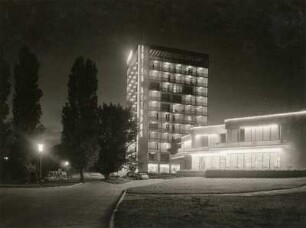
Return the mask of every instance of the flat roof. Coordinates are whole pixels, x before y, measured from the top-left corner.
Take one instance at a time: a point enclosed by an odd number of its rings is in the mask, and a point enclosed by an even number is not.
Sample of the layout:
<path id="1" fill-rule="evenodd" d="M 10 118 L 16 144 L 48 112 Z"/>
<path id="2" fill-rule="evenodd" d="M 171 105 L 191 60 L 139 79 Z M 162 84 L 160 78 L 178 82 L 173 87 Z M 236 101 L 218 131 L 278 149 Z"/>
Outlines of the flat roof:
<path id="1" fill-rule="evenodd" d="M 270 119 L 284 117 L 282 118 L 291 117 L 306 115 L 306 110 L 302 110 L 304 111 L 290 112 L 285 113 L 269 114 L 265 115 L 251 116 L 247 117 L 233 118 L 225 119 L 225 123 L 233 121 L 233 122 L 240 121 L 253 120 L 257 120 Z"/>
<path id="2" fill-rule="evenodd" d="M 201 53 L 187 50 L 176 49 L 176 48 L 163 47 L 152 45 L 147 45 L 150 49 L 150 53 L 151 57 L 162 60 L 176 63 L 202 67 L 207 68 L 208 68 L 209 64 L 209 58 L 208 54 Z"/>

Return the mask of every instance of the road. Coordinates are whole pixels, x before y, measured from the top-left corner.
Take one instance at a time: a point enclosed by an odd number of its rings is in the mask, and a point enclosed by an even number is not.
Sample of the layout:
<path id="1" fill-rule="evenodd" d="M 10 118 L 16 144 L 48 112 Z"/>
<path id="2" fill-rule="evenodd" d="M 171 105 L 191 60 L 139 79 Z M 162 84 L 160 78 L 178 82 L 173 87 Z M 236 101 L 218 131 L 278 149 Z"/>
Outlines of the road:
<path id="1" fill-rule="evenodd" d="M 0 188 L 0 227 L 40 227 L 107 227 L 113 206 L 123 190 L 129 187 L 133 187 L 151 184 L 160 182 L 163 180 L 146 180 L 144 181 L 134 181 L 123 184 L 111 184 L 103 182 L 92 182 L 74 186 L 64 187 L 36 188 Z"/>

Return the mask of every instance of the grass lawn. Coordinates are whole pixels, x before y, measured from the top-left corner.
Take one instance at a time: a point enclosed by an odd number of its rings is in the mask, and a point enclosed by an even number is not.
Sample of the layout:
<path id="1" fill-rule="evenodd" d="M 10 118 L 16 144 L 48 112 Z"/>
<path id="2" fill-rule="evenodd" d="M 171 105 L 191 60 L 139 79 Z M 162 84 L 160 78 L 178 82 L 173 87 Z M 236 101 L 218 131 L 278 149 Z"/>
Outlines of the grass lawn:
<path id="1" fill-rule="evenodd" d="M 205 196 L 197 194 L 183 195 L 130 194 L 127 194 L 120 205 L 115 217 L 115 227 L 211 227 L 291 227 L 306 227 L 306 192 L 296 193 L 274 195 L 248 196 Z"/>
<path id="2" fill-rule="evenodd" d="M 103 181 L 109 183 L 114 184 L 123 184 L 131 181 L 134 179 L 128 178 L 123 178 L 119 177 L 117 178 L 112 178 L 106 179 Z"/>

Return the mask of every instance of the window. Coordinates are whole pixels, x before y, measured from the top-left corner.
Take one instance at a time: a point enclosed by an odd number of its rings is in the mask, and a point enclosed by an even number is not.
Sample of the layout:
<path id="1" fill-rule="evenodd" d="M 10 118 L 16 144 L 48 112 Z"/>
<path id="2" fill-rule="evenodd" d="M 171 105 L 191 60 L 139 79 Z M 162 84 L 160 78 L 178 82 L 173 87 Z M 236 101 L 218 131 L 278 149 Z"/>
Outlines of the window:
<path id="1" fill-rule="evenodd" d="M 240 129 L 240 142 L 244 142 L 245 140 L 245 129 Z"/>
<path id="2" fill-rule="evenodd" d="M 182 87 L 179 85 L 173 85 L 173 93 L 181 93 L 182 91 Z"/>
<path id="3" fill-rule="evenodd" d="M 170 119 L 170 114 L 166 114 L 165 117 L 168 122 Z"/>
<path id="4" fill-rule="evenodd" d="M 189 86 L 183 86 L 183 93 L 186 94 L 193 95 L 193 88 Z"/>
<path id="5" fill-rule="evenodd" d="M 158 143 L 154 143 L 154 149 L 157 150 L 159 149 L 159 144 Z"/>
<path id="6" fill-rule="evenodd" d="M 162 104 L 161 107 L 161 111 L 171 112 L 170 111 L 170 104 Z"/>
<path id="7" fill-rule="evenodd" d="M 180 164 L 171 164 L 171 173 L 175 173 L 180 170 Z"/>
<path id="8" fill-rule="evenodd" d="M 164 162 L 168 162 L 169 160 L 169 154 L 160 154 L 160 161 Z"/>
<path id="9" fill-rule="evenodd" d="M 173 102 L 176 103 L 181 103 L 182 101 L 182 97 L 179 95 L 173 95 Z"/>
<path id="10" fill-rule="evenodd" d="M 160 164 L 160 173 L 169 173 L 169 165 L 167 164 Z"/>
<path id="11" fill-rule="evenodd" d="M 156 154 L 152 153 L 149 153 L 149 160 L 151 161 L 155 161 L 156 159 Z"/>
<path id="12" fill-rule="evenodd" d="M 168 102 L 172 99 L 170 99 L 170 94 L 168 94 L 162 93 L 161 100 L 167 102 Z"/>
<path id="13" fill-rule="evenodd" d="M 224 156 L 220 156 L 219 159 L 219 165 L 220 169 L 225 169 L 226 167 L 226 157 Z"/>
<path id="14" fill-rule="evenodd" d="M 208 145 L 208 136 L 201 136 L 200 139 L 200 146 L 203 147 L 207 147 Z"/>
<path id="15" fill-rule="evenodd" d="M 159 90 L 159 83 L 154 82 L 150 82 L 149 89 L 152 90 Z"/>
<path id="16" fill-rule="evenodd" d="M 220 134 L 221 139 L 221 143 L 226 143 L 226 134 Z"/>
<path id="17" fill-rule="evenodd" d="M 154 130 L 158 130 L 158 123 L 149 123 L 149 128 Z"/>
<path id="18" fill-rule="evenodd" d="M 165 127 L 166 130 L 169 130 L 170 129 L 170 125 L 168 124 L 166 124 Z"/>
<path id="19" fill-rule="evenodd" d="M 156 164 L 150 164 L 149 162 L 148 167 L 148 172 L 151 173 L 157 173 L 158 171 L 158 165 Z"/>

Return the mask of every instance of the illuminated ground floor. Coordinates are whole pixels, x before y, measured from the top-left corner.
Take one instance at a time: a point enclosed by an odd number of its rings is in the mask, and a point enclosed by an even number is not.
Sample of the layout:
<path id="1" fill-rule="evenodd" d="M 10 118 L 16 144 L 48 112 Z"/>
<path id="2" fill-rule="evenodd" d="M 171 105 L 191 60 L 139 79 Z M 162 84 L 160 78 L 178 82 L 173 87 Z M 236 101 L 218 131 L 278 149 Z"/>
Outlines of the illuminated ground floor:
<path id="1" fill-rule="evenodd" d="M 249 148 L 222 149 L 208 150 L 200 150 L 192 151 L 184 153 L 180 153 L 172 158 L 172 163 L 179 164 L 181 170 L 201 171 L 210 170 L 268 170 L 287 169 L 291 169 L 292 167 L 288 165 L 288 163 L 291 151 L 284 148 L 280 146 L 271 148 L 270 147 L 264 148 L 255 148 L 257 147 Z"/>
<path id="2" fill-rule="evenodd" d="M 263 152 L 239 153 L 234 153 L 236 152 L 225 154 L 219 154 L 213 155 L 209 154 L 205 155 L 196 155 L 192 156 L 192 170 L 203 171 L 209 169 L 227 169 L 234 170 L 232 169 L 246 170 L 257 169 L 255 170 L 268 169 L 280 169 L 280 156 L 279 152 L 269 152 L 268 150 Z"/>
<path id="3" fill-rule="evenodd" d="M 180 170 L 181 166 L 180 164 L 163 164 L 153 163 L 149 163 L 148 166 L 148 173 L 165 173 L 169 174 L 170 173 L 174 174 L 178 171 Z"/>

